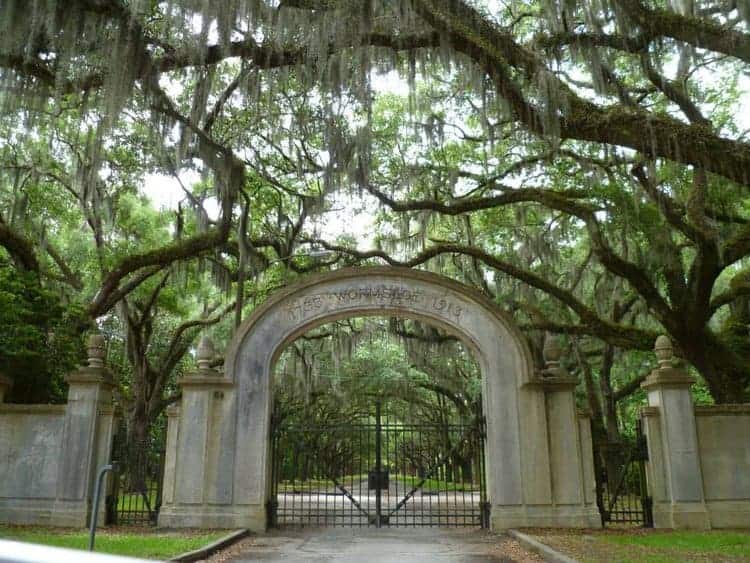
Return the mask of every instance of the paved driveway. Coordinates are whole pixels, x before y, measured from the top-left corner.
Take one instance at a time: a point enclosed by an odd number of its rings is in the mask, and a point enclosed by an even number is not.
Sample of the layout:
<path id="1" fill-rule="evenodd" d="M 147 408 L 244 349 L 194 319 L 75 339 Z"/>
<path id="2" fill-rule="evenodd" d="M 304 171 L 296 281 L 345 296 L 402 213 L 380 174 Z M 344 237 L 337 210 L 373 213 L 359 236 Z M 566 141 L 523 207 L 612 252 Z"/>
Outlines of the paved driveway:
<path id="1" fill-rule="evenodd" d="M 414 528 L 317 529 L 273 531 L 268 534 L 249 538 L 226 553 L 217 555 L 212 561 L 250 562 L 256 561 L 313 562 L 372 562 L 376 563 L 395 562 L 401 563 L 456 562 L 471 563 L 488 562 L 543 561 L 539 558 L 525 551 L 511 538 L 482 530 L 464 529 Z"/>

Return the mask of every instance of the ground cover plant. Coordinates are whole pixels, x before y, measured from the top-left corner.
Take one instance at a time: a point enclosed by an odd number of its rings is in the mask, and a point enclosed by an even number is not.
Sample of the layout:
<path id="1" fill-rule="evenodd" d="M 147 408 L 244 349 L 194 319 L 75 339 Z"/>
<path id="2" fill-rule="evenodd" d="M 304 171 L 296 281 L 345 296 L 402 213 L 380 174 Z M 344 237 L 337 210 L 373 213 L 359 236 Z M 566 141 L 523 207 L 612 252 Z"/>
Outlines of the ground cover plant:
<path id="1" fill-rule="evenodd" d="M 120 527 L 122 528 L 104 528 L 97 531 L 95 547 L 97 552 L 141 558 L 165 559 L 197 549 L 218 539 L 229 532 L 223 531 L 189 530 L 177 532 L 158 531 L 152 528 Z M 89 536 L 87 531 L 75 529 L 36 527 L 38 526 L 10 526 L 0 525 L 0 539 L 34 543 L 58 547 L 83 550 L 88 549 Z"/>

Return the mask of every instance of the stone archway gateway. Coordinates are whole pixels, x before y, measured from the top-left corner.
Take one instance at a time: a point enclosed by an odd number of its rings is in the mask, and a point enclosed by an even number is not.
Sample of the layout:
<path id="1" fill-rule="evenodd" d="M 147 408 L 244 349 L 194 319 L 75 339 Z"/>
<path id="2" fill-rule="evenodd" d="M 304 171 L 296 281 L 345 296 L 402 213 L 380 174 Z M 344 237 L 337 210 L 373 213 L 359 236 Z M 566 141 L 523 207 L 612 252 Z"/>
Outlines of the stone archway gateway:
<path id="1" fill-rule="evenodd" d="M 267 520 L 266 506 L 270 490 L 270 454 L 271 376 L 274 363 L 286 345 L 310 329 L 337 319 L 376 315 L 395 315 L 429 322 L 459 337 L 473 352 L 482 372 L 483 409 L 488 423 L 485 447 L 487 492 L 492 528 L 531 526 L 599 527 L 601 523 L 595 500 L 595 488 L 589 419 L 576 411 L 573 392 L 576 381 L 561 370 L 553 356 L 544 374 L 536 373 L 525 340 L 511 319 L 480 293 L 441 276 L 409 269 L 383 267 L 342 270 L 309 278 L 274 295 L 238 328 L 227 355 L 224 375 L 209 368 L 207 358 L 199 358 L 199 369 L 182 380 L 183 395 L 180 405 L 170 409 L 162 509 L 158 520 L 161 526 L 266 529 Z"/>

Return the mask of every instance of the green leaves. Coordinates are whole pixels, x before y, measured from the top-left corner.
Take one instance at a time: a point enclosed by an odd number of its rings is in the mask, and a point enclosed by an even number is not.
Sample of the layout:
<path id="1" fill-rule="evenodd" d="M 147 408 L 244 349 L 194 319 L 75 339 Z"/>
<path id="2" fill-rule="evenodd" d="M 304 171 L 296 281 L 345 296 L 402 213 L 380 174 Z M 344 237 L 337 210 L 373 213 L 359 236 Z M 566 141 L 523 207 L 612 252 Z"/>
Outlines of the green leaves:
<path id="1" fill-rule="evenodd" d="M 64 386 L 62 378 L 81 360 L 83 343 L 78 328 L 83 321 L 80 309 L 73 307 L 64 308 L 53 291 L 43 289 L 35 275 L 18 271 L 3 265 L 0 269 L 0 328 L 0 370 L 12 378 L 14 384 L 9 400 L 17 402 L 58 402 L 64 400 Z"/>

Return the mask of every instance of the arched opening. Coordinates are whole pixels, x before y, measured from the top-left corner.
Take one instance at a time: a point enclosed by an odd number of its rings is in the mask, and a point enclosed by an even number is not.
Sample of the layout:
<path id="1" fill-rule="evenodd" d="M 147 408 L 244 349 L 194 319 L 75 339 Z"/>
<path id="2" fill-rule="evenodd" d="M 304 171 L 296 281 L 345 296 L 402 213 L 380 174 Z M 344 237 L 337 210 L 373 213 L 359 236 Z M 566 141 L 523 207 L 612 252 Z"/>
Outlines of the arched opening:
<path id="1" fill-rule="evenodd" d="M 456 336 L 420 321 L 399 317 L 355 317 L 324 324 L 302 335 L 284 349 L 273 371 L 274 412 L 272 418 L 271 490 L 269 497 L 269 518 L 273 527 L 304 526 L 443 526 L 488 527 L 484 465 L 484 429 L 481 396 L 481 370 L 468 347 Z"/>
<path id="2" fill-rule="evenodd" d="M 159 524 L 168 526 L 241 527 L 264 530 L 269 522 L 268 504 L 271 499 L 272 371 L 274 365 L 288 344 L 313 328 L 337 320 L 358 317 L 404 317 L 427 323 L 461 339 L 474 355 L 482 374 L 481 394 L 486 423 L 485 445 L 486 485 L 491 527 L 536 526 L 597 526 L 601 524 L 595 502 L 589 421 L 577 413 L 573 393 L 576 381 L 564 375 L 536 374 L 526 342 L 514 323 L 496 305 L 474 290 L 435 274 L 408 269 L 387 267 L 342 270 L 308 278 L 274 295 L 255 311 L 238 329 L 226 354 L 224 377 L 185 377 L 181 407 L 171 412 L 168 438 L 164 501 Z"/>

